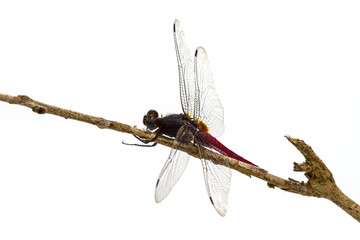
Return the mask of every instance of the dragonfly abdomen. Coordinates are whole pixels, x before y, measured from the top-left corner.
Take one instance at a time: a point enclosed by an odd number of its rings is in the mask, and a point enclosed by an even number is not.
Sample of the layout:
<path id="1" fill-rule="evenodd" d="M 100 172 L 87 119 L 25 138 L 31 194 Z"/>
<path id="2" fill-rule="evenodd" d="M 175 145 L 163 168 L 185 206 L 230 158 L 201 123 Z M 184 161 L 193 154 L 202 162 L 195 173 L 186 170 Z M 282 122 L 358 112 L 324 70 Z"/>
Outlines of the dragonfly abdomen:
<path id="1" fill-rule="evenodd" d="M 206 144 L 208 144 L 210 148 L 212 148 L 227 156 L 235 159 L 242 162 L 255 166 L 258 166 L 240 156 L 225 146 L 223 144 L 210 134 L 206 132 L 201 132 L 201 131 L 197 133 L 200 134 L 203 140 L 205 140 Z"/>

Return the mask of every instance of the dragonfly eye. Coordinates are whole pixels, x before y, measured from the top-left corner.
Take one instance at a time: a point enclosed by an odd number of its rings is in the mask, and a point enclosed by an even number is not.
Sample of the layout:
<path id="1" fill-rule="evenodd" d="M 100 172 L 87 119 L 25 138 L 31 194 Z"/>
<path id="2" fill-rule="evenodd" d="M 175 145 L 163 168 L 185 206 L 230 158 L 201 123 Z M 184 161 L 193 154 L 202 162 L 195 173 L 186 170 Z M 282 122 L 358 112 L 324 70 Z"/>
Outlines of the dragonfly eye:
<path id="1" fill-rule="evenodd" d="M 158 115 L 157 111 L 153 110 L 149 110 L 147 114 L 143 117 L 143 123 L 149 130 L 153 130 L 157 128 L 156 120 L 158 119 Z"/>
<path id="2" fill-rule="evenodd" d="M 149 110 L 147 114 L 147 115 L 153 117 L 151 118 L 157 119 L 158 117 L 158 112 L 155 110 Z"/>

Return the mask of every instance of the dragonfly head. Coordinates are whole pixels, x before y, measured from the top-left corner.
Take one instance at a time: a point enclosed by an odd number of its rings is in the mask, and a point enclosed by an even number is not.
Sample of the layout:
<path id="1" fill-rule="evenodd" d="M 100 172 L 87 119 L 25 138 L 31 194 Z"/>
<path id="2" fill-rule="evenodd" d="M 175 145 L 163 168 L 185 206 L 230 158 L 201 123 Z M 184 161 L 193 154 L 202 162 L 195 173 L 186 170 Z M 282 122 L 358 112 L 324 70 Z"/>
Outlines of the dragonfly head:
<path id="1" fill-rule="evenodd" d="M 152 130 L 156 129 L 158 127 L 156 121 L 158 118 L 158 112 L 154 110 L 149 110 L 145 116 L 143 118 L 143 123 L 146 127 L 147 125 L 147 129 Z"/>

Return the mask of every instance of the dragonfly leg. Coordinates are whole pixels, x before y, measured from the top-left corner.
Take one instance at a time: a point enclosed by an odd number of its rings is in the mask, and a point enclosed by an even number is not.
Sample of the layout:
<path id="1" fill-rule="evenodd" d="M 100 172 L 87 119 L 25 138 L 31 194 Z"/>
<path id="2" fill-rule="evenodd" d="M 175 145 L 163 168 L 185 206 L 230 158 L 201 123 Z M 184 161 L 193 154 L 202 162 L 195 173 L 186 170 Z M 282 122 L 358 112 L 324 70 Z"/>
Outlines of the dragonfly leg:
<path id="1" fill-rule="evenodd" d="M 154 142 L 154 143 L 150 145 L 146 144 L 138 144 L 134 143 L 136 144 L 131 143 L 127 143 L 123 141 L 121 142 L 125 145 L 133 146 L 146 147 L 153 147 L 157 145 L 158 144 Z"/>
<path id="2" fill-rule="evenodd" d="M 156 131 L 156 133 L 155 137 L 150 140 L 145 140 L 135 135 L 133 135 L 134 137 L 143 143 L 145 144 L 133 144 L 127 143 L 123 141 L 122 143 L 125 145 L 135 146 L 146 147 L 153 147 L 157 145 L 156 141 L 155 143 L 154 141 L 161 135 L 160 131 Z M 152 142 L 154 143 L 150 145 L 146 145 L 151 142 Z"/>

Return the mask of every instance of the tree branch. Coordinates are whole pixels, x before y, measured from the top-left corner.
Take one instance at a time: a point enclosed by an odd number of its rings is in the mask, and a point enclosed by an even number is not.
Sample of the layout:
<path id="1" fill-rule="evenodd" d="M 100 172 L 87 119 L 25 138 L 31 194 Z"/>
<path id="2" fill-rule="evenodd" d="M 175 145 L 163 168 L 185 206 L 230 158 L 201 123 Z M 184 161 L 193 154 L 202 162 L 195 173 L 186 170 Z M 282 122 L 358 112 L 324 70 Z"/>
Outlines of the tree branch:
<path id="1" fill-rule="evenodd" d="M 236 160 L 220 154 L 217 154 L 205 148 L 203 157 L 217 164 L 227 165 L 233 169 L 249 176 L 253 176 L 266 181 L 268 186 L 272 188 L 277 187 L 286 191 L 302 195 L 328 199 L 333 202 L 358 221 L 360 222 L 360 208 L 358 204 L 346 196 L 337 186 L 331 172 L 322 161 L 314 152 L 311 147 L 301 140 L 285 136 L 303 155 L 306 161 L 303 163 L 294 163 L 294 171 L 303 172 L 308 179 L 306 183 L 297 181 L 289 178 L 288 180 L 278 177 L 269 173 L 263 169 L 240 162 Z M 51 114 L 66 118 L 80 121 L 95 125 L 102 129 L 110 129 L 135 135 L 141 138 L 150 140 L 154 137 L 154 133 L 149 132 L 118 122 L 73 111 L 42 103 L 34 100 L 25 95 L 13 96 L 0 94 L 0 100 L 12 104 L 16 104 L 31 108 L 35 112 L 39 114 Z M 194 157 L 199 158 L 199 152 L 197 147 L 193 144 L 189 144 L 179 149 L 186 152 Z M 155 142 L 170 147 L 172 146 L 174 140 L 161 135 Z"/>

